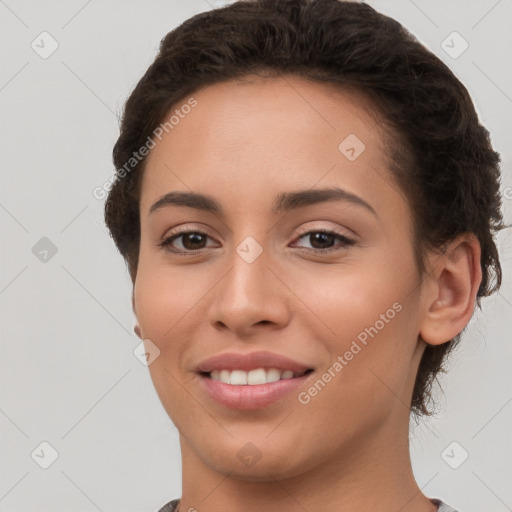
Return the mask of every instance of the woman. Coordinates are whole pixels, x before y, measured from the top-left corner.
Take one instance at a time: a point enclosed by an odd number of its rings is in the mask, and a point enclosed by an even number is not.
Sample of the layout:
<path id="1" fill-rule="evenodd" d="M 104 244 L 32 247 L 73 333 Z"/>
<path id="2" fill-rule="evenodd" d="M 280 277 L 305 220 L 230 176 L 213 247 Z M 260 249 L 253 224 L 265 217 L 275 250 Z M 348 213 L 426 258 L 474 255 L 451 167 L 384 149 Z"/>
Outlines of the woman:
<path id="1" fill-rule="evenodd" d="M 169 502 L 160 511 L 311 511 L 370 510 L 412 512 L 455 511 L 438 497 L 426 497 L 418 487 L 411 468 L 408 437 L 410 416 L 431 415 L 431 384 L 481 300 L 499 287 L 502 274 L 493 235 L 502 227 L 499 190 L 499 155 L 494 151 L 467 92 L 450 70 L 396 22 L 364 4 L 334 0 L 257 0 L 240 2 L 192 17 L 165 37 L 157 56 L 128 99 L 114 153 L 117 176 L 105 205 L 105 219 L 117 246 L 126 261 L 133 283 L 133 308 L 137 319 L 136 332 L 144 342 L 151 377 L 162 404 L 180 433 L 183 481 L 181 499 Z"/>

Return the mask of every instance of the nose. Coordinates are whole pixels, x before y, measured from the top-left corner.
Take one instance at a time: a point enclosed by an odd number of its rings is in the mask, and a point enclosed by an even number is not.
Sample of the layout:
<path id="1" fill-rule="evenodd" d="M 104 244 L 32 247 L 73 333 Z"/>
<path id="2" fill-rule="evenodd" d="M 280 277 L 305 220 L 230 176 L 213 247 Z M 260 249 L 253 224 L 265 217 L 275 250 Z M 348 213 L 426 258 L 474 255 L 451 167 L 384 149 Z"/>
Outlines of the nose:
<path id="1" fill-rule="evenodd" d="M 263 329 L 268 330 L 282 329 L 290 322 L 289 291 L 279 278 L 276 269 L 271 268 L 270 262 L 264 251 L 256 260 L 250 263 L 246 261 L 235 252 L 230 261 L 230 269 L 223 272 L 223 276 L 215 287 L 212 296 L 209 311 L 209 320 L 212 326 L 218 330 L 231 331 L 238 339 L 246 339 L 259 332 Z"/>

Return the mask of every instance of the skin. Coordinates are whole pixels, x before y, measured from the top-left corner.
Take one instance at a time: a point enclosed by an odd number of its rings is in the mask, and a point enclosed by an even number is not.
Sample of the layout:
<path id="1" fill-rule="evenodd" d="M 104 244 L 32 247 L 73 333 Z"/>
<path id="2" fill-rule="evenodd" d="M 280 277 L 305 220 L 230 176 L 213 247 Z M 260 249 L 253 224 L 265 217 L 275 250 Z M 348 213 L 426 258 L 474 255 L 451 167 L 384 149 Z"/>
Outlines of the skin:
<path id="1" fill-rule="evenodd" d="M 158 396 L 180 434 L 183 471 L 181 511 L 217 512 L 381 510 L 407 512 L 429 512 L 437 509 L 419 489 L 412 472 L 409 451 L 409 406 L 418 366 L 426 345 L 444 343 L 461 331 L 471 317 L 480 280 L 479 244 L 470 233 L 453 240 L 443 254 L 428 254 L 426 275 L 419 275 L 413 254 L 411 210 L 386 165 L 386 147 L 380 125 L 362 95 L 289 75 L 243 83 L 232 81 L 208 86 L 193 95 L 198 104 L 150 151 L 143 177 L 140 204 L 141 236 L 139 263 L 133 294 L 138 336 L 155 344 L 161 353 L 148 368 Z M 366 328 L 373 325 L 397 302 L 402 308 L 307 405 L 300 403 L 295 392 L 274 404 L 256 411 L 232 410 L 214 401 L 202 389 L 194 367 L 201 361 L 218 353 L 266 350 L 285 355 L 316 369 L 299 391 L 308 390 Z M 327 201 L 276 214 L 271 209 L 278 193 L 338 186 L 368 202 L 376 213 L 349 201 Z M 171 191 L 197 192 L 213 196 L 224 209 L 221 215 L 184 206 L 168 206 L 149 214 L 150 207 L 164 194 Z M 159 245 L 178 226 L 209 235 L 203 244 L 178 237 L 172 246 L 183 251 L 197 246 L 195 255 L 178 255 Z M 352 162 L 337 147 L 351 133 L 365 143 L 365 150 Z M 263 252 L 249 264 L 235 250 L 248 235 L 257 240 Z M 330 229 L 354 241 L 350 246 L 333 237 L 322 245 L 303 232 Z M 262 457 L 249 467 L 236 454 L 250 441 Z M 330 247 L 336 249 L 322 254 L 318 248 Z"/>

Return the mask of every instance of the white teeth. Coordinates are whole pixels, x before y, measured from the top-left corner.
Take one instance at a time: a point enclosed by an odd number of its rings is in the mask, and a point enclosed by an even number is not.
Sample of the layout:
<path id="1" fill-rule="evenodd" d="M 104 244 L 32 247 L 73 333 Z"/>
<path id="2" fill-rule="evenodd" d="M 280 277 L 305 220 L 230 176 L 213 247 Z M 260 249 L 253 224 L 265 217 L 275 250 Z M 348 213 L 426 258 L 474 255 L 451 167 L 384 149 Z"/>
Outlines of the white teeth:
<path id="1" fill-rule="evenodd" d="M 235 370 L 231 372 L 230 383 L 230 384 L 237 385 L 246 385 L 247 383 L 247 372 L 240 370 Z"/>
<path id="2" fill-rule="evenodd" d="M 285 379 L 289 379 L 303 374 L 294 374 L 294 372 L 290 370 L 284 370 L 284 371 L 274 368 L 267 369 L 259 368 L 248 372 L 241 370 L 235 370 L 231 371 L 227 370 L 215 370 L 210 373 L 210 379 L 233 385 L 259 385 L 274 382 Z"/>
<path id="3" fill-rule="evenodd" d="M 280 380 L 281 374 L 280 370 L 273 368 L 272 369 L 268 369 L 266 373 L 267 383 L 275 382 Z"/>
<path id="4" fill-rule="evenodd" d="M 267 382 L 266 377 L 266 373 L 265 369 L 261 368 L 257 369 L 255 369 L 248 372 L 247 375 L 247 384 L 252 385 L 264 384 Z"/>

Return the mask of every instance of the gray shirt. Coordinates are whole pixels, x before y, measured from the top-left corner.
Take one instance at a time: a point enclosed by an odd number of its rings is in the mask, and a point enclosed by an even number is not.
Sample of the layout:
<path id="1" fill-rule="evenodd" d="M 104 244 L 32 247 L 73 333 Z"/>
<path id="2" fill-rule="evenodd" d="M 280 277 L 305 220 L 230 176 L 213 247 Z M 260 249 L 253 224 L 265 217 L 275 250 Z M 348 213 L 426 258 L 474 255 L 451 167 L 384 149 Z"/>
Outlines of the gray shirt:
<path id="1" fill-rule="evenodd" d="M 453 508 L 440 500 L 435 498 L 430 498 L 432 503 L 438 506 L 438 512 L 459 512 Z M 158 512 L 174 512 L 179 504 L 179 498 L 171 501 L 158 510 Z"/>

